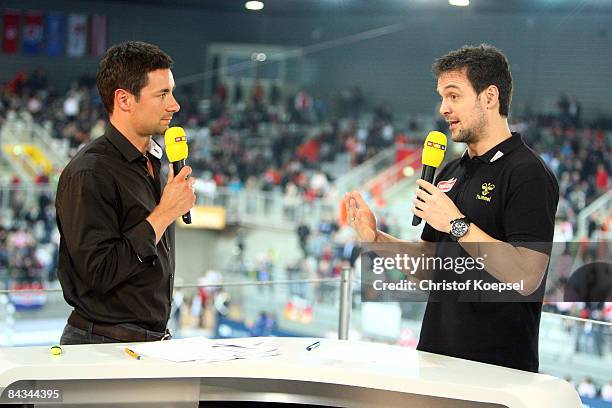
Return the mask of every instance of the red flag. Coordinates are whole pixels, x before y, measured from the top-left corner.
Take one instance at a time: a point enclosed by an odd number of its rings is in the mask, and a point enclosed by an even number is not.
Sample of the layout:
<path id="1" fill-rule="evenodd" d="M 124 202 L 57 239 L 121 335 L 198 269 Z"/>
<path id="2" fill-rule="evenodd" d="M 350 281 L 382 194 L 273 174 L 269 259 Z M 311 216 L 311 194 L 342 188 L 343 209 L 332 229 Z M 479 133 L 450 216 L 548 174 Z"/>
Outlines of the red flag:
<path id="1" fill-rule="evenodd" d="M 20 13 L 16 11 L 5 11 L 3 18 L 3 52 L 9 54 L 18 52 L 19 41 Z"/>
<path id="2" fill-rule="evenodd" d="M 93 56 L 99 57 L 103 55 L 107 48 L 107 17 L 103 15 L 91 15 L 90 28 L 91 26 L 90 35 L 90 54 Z"/>

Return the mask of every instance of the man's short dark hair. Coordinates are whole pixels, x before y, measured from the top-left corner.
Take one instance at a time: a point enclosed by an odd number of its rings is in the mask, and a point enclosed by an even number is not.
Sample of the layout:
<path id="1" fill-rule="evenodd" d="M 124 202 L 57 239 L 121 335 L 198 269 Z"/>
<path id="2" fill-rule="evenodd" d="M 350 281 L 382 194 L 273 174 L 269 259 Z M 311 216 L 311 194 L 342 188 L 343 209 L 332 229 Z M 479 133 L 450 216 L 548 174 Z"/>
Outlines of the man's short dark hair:
<path id="1" fill-rule="evenodd" d="M 433 65 L 432 69 L 436 78 L 446 72 L 466 70 L 467 78 L 478 95 L 489 86 L 494 85 L 499 89 L 499 111 L 500 115 L 507 117 L 509 113 L 509 107 L 511 102 L 512 92 L 512 79 L 507 58 L 500 50 L 490 45 L 482 44 L 479 46 L 465 46 L 457 50 L 451 52 L 437 59 Z"/>
<path id="2" fill-rule="evenodd" d="M 137 41 L 130 41 L 115 45 L 107 50 L 101 60 L 96 78 L 97 87 L 105 108 L 109 114 L 113 114 L 114 102 L 114 94 L 117 89 L 125 89 L 135 96 L 138 101 L 141 89 L 147 85 L 147 73 L 159 69 L 171 69 L 174 61 L 156 45 Z"/>

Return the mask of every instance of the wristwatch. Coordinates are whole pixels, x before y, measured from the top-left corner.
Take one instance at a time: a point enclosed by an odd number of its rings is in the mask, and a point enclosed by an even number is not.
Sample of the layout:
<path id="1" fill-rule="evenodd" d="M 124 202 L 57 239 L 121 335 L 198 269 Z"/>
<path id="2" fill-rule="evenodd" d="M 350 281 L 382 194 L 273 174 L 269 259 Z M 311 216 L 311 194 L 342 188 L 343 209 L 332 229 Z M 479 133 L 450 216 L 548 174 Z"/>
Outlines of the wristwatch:
<path id="1" fill-rule="evenodd" d="M 462 217 L 464 218 L 459 218 L 451 221 L 450 226 L 450 230 L 449 234 L 451 239 L 456 242 L 461 238 L 466 235 L 469 229 L 470 224 L 471 224 L 467 217 Z"/>

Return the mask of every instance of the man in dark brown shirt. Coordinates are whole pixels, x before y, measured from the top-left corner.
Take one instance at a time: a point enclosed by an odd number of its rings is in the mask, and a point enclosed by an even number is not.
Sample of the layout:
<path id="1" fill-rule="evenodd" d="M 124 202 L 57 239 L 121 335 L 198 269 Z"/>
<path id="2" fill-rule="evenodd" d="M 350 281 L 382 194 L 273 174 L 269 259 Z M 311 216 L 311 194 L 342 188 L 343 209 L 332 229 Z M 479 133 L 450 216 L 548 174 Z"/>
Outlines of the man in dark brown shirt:
<path id="1" fill-rule="evenodd" d="M 66 167 L 60 177 L 56 200 L 57 222 L 61 237 L 58 275 L 66 301 L 74 307 L 61 338 L 61 344 L 148 341 L 168 337 L 166 327 L 170 312 L 175 265 L 174 252 L 174 221 L 194 206 L 193 179 L 188 178 L 192 168 L 187 166 L 174 176 L 171 165 L 167 182 L 161 171 L 162 148 L 151 138 L 155 134 L 163 134 L 168 127 L 173 115 L 180 107 L 173 95 L 174 81 L 171 70 L 173 60 L 157 46 L 140 42 L 126 42 L 110 48 L 102 58 L 96 80 L 103 104 L 109 115 L 110 123 L 104 135 L 82 148 Z"/>

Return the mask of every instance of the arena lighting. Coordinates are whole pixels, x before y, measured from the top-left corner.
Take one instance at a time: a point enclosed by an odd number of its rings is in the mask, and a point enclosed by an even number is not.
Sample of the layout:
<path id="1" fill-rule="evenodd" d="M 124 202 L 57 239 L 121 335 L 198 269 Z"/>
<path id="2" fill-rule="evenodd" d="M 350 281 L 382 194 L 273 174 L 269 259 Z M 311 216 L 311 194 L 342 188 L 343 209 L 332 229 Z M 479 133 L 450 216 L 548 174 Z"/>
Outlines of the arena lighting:
<path id="1" fill-rule="evenodd" d="M 267 58 L 267 55 L 264 53 L 252 53 L 251 56 L 251 60 L 254 61 L 261 62 L 265 62 Z"/>
<path id="2" fill-rule="evenodd" d="M 415 170 L 414 168 L 410 166 L 406 166 L 405 168 L 404 166 L 403 172 L 404 176 L 408 178 L 413 176 L 415 174 Z"/>
<path id="3" fill-rule="evenodd" d="M 470 4 L 469 0 L 449 0 L 449 3 L 450 5 L 464 7 L 469 5 Z"/>
<path id="4" fill-rule="evenodd" d="M 247 1 L 245 4 L 245 8 L 249 10 L 255 11 L 262 10 L 264 7 L 264 3 L 261 1 Z"/>

